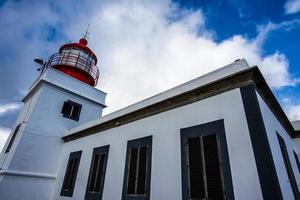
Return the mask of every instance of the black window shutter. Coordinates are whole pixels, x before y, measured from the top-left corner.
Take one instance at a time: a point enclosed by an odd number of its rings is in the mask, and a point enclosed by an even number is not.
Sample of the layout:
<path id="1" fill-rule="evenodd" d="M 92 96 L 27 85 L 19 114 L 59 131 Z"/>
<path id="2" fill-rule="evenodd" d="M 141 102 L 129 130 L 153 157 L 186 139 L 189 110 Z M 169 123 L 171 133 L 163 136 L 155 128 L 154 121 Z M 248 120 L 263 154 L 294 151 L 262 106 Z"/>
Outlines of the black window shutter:
<path id="1" fill-rule="evenodd" d="M 106 154 L 101 154 L 100 157 L 97 167 L 98 167 L 98 170 L 96 175 L 96 179 L 95 183 L 96 181 L 95 190 L 93 191 L 98 192 L 100 191 L 101 184 L 100 184 L 103 178 L 104 172 L 104 163 L 106 158 Z"/>
<path id="2" fill-rule="evenodd" d="M 102 155 L 98 154 L 95 154 L 93 158 L 94 160 L 93 159 L 92 170 L 91 179 L 90 181 L 89 192 L 96 192 L 97 173 L 99 173 L 98 170 L 100 162 L 100 156 Z"/>
<path id="3" fill-rule="evenodd" d="M 218 149 L 217 139 L 215 134 L 211 135 L 203 136 L 203 140 L 205 163 L 206 178 L 207 186 L 208 199 L 224 199 L 223 191 L 223 187 L 221 175 L 219 156 Z"/>
<path id="4" fill-rule="evenodd" d="M 128 179 L 128 183 L 127 194 L 135 194 L 135 186 L 137 167 L 138 152 L 138 148 L 132 148 L 130 152 L 130 161 L 129 166 Z"/>
<path id="5" fill-rule="evenodd" d="M 79 152 L 72 152 L 70 155 L 66 171 L 65 175 L 61 192 L 61 196 L 67 196 L 72 197 L 77 175 L 78 170 L 80 162 L 81 155 L 82 151 L 77 151 Z"/>
<path id="6" fill-rule="evenodd" d="M 199 198 L 200 199 L 204 199 L 205 197 L 205 192 L 203 176 L 203 170 L 202 155 L 201 150 L 200 137 L 195 137 L 197 138 L 192 138 L 188 139 L 188 156 L 189 186 L 190 184 L 189 193 L 189 197 L 192 199 L 196 198 L 195 199 Z"/>
<path id="7" fill-rule="evenodd" d="M 63 105 L 62 112 L 62 114 L 67 115 L 70 113 L 71 109 L 71 104 L 69 102 L 65 101 Z"/>
<path id="8" fill-rule="evenodd" d="M 78 105 L 73 105 L 73 111 L 71 115 L 72 118 L 77 118 L 75 119 L 79 118 L 79 115 L 80 109 Z"/>
<path id="9" fill-rule="evenodd" d="M 208 199 L 214 200 L 229 199 L 234 199 L 233 189 L 231 176 L 229 159 L 225 133 L 224 120 L 219 120 L 181 129 L 181 160 L 182 192 L 182 200 L 193 200 Z"/>
<path id="10" fill-rule="evenodd" d="M 91 164 L 88 181 L 86 190 L 85 199 L 86 200 L 101 200 L 104 186 L 106 168 L 107 164 L 108 155 L 109 149 L 109 145 L 105 146 L 94 148 L 93 153 Z"/>
<path id="11" fill-rule="evenodd" d="M 63 107 L 61 113 L 63 114 L 63 118 L 64 117 L 74 120 L 78 121 L 79 119 L 82 106 L 82 105 L 77 103 L 70 100 L 64 102 Z"/>
<path id="12" fill-rule="evenodd" d="M 122 200 L 149 200 L 150 198 L 151 169 L 151 163 L 152 141 L 152 136 L 145 137 L 128 141 L 127 146 L 126 160 L 124 174 L 122 196 Z"/>
<path id="13" fill-rule="evenodd" d="M 139 165 L 138 163 L 139 168 L 138 172 L 137 189 L 137 194 L 145 194 L 146 187 L 145 189 L 146 183 L 146 176 L 147 152 L 147 146 L 142 146 L 144 147 L 140 147 L 139 152 Z"/>

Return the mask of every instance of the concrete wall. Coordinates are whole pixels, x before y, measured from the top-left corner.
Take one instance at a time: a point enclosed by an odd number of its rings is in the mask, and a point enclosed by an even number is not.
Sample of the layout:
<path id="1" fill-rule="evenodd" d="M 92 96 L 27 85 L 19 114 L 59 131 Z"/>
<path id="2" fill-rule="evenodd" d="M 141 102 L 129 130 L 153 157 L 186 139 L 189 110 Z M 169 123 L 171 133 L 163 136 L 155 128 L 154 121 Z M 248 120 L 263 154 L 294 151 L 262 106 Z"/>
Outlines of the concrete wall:
<path id="1" fill-rule="evenodd" d="M 110 145 L 108 161 L 103 194 L 103 200 L 121 200 L 126 153 L 127 141 L 138 138 L 151 135 L 153 136 L 152 156 L 151 189 L 150 196 L 152 200 L 160 200 L 165 199 L 180 200 L 182 196 L 181 191 L 181 169 L 180 136 L 180 129 L 213 121 L 220 119 L 224 119 L 229 156 L 235 199 L 253 200 L 262 199 L 262 195 L 256 167 L 250 138 L 240 92 L 239 88 L 203 100 L 146 118 L 89 136 L 80 139 L 65 143 L 61 157 L 56 186 L 55 190 L 53 194 L 53 199 L 71 199 L 70 197 L 61 197 L 60 192 L 70 152 L 82 150 L 82 154 L 74 191 L 72 199 L 82 200 L 84 198 L 93 149 L 93 148 L 106 145 Z"/>
<path id="2" fill-rule="evenodd" d="M 290 160 L 296 180 L 298 184 L 298 189 L 300 184 L 300 176 L 299 172 L 293 152 L 293 141 L 286 131 L 266 104 L 258 93 L 257 94 L 258 98 L 260 107 L 262 114 L 271 150 L 277 174 L 281 189 L 284 199 L 291 200 L 289 199 L 294 199 L 293 193 L 290 185 L 288 175 L 285 166 L 283 158 L 281 152 L 276 132 L 284 139 L 286 145 Z"/>
<path id="3" fill-rule="evenodd" d="M 0 171 L 0 199 L 19 199 L 30 200 L 35 199 L 39 200 L 49 199 L 52 193 L 57 171 L 58 161 L 62 148 L 63 143 L 61 137 L 70 129 L 81 124 L 97 118 L 101 117 L 104 102 L 97 103 L 79 95 L 54 85 L 55 81 L 52 76 L 52 83 L 44 82 L 36 87 L 31 94 L 25 100 L 25 106 L 18 119 L 17 124 L 23 122 L 18 134 L 9 153 L 4 153 L 10 138 L 7 142 L 0 157 L 2 162 L 2 168 Z M 71 100 L 82 105 L 82 107 L 79 121 L 75 121 L 64 117 L 61 112 L 64 101 Z M 81 85 L 85 87 L 84 83 L 78 82 L 77 87 Z"/>

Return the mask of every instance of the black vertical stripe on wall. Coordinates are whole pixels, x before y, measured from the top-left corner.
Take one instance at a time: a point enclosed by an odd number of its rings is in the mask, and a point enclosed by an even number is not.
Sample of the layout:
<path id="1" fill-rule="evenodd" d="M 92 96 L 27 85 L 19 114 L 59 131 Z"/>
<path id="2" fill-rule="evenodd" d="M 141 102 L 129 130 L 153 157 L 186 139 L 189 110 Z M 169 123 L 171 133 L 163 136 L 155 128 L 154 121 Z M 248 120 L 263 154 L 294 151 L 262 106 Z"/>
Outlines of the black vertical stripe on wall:
<path id="1" fill-rule="evenodd" d="M 261 188 L 264 199 L 283 199 L 273 159 L 265 127 L 263 120 L 255 87 L 253 84 L 251 84 L 240 88 L 243 103 L 247 121 L 249 131 L 256 164 L 260 183 Z"/>

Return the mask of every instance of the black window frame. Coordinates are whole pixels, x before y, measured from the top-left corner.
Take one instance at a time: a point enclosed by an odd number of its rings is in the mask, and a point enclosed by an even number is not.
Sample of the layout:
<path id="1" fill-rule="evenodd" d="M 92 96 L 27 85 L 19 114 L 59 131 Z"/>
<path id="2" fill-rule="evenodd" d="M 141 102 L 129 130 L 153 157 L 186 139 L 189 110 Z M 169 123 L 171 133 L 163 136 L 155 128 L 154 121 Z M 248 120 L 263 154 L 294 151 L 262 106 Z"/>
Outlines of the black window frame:
<path id="1" fill-rule="evenodd" d="M 64 102 L 61 113 L 63 114 L 63 117 L 71 119 L 77 121 L 79 121 L 82 107 L 82 105 L 73 101 L 69 100 L 65 101 Z M 69 115 L 73 113 L 65 113 L 65 110 L 67 106 L 73 106 L 77 108 L 78 110 L 76 116 Z"/>
<path id="2" fill-rule="evenodd" d="M 14 130 L 12 137 L 11 137 L 9 142 L 6 148 L 5 153 L 8 153 L 10 150 L 19 131 L 22 123 L 21 123 L 17 125 Z"/>
<path id="3" fill-rule="evenodd" d="M 299 173 L 300 173 L 300 165 L 299 158 L 296 152 L 293 150 L 293 152 L 296 162 Z"/>
<path id="4" fill-rule="evenodd" d="M 85 199 L 88 200 L 101 200 L 102 198 L 104 185 L 105 181 L 105 177 L 107 165 L 109 150 L 109 145 L 105 145 L 107 146 L 103 146 L 95 148 L 94 148 L 92 157 L 91 162 L 88 180 L 86 188 Z M 92 179 L 94 167 L 95 156 L 100 154 L 101 155 L 103 155 L 104 153 L 105 157 L 103 163 L 102 171 L 102 175 L 101 179 L 99 183 L 99 192 L 90 192 L 90 190 L 89 190 Z M 101 159 L 101 158 L 102 157 L 98 158 Z M 100 164 L 100 159 L 99 162 Z"/>
<path id="5" fill-rule="evenodd" d="M 284 140 L 278 132 L 276 132 L 277 138 L 278 140 L 281 153 L 284 163 L 289 180 L 290 185 L 295 199 L 300 199 L 300 196 L 297 183 L 292 166 L 290 160 L 290 159 L 286 145 Z"/>
<path id="6" fill-rule="evenodd" d="M 188 155 L 188 148 L 187 144 L 188 140 L 193 138 L 214 135 L 216 135 L 218 146 L 219 151 L 218 152 L 219 156 L 220 168 L 221 177 L 223 185 L 223 190 L 225 199 L 234 199 L 234 194 L 230 166 L 229 157 L 226 139 L 225 133 L 224 121 L 223 119 L 214 121 L 194 126 L 180 129 L 181 143 L 181 162 L 182 184 L 182 200 L 190 200 L 189 193 L 189 184 Z"/>
<path id="7" fill-rule="evenodd" d="M 75 152 L 71 152 L 69 157 L 67 166 L 65 171 L 65 175 L 64 178 L 60 195 L 63 196 L 72 197 L 75 186 L 76 181 L 78 173 L 78 169 L 79 169 L 82 152 L 83 151 L 77 151 Z M 71 189 L 69 190 L 65 190 L 67 178 L 69 173 L 71 173 L 70 170 L 72 160 L 74 160 L 76 159 L 78 160 L 74 170 L 74 175 L 71 182 Z"/>
<path id="8" fill-rule="evenodd" d="M 123 185 L 122 196 L 122 200 L 148 200 L 150 199 L 151 179 L 151 173 L 152 153 L 152 136 L 153 135 L 128 141 L 127 144 L 126 158 L 124 174 Z M 130 152 L 133 150 L 131 149 L 143 147 L 147 145 L 147 155 L 145 180 L 145 195 L 128 195 L 127 193 L 129 174 L 130 154 Z"/>

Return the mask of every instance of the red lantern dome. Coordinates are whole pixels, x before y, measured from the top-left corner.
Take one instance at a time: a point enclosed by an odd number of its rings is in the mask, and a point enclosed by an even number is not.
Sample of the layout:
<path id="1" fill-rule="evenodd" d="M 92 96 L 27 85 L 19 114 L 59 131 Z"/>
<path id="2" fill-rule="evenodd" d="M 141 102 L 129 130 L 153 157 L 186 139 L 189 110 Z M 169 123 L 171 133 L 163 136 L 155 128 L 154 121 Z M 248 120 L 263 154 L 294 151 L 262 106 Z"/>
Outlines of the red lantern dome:
<path id="1" fill-rule="evenodd" d="M 97 58 L 91 49 L 87 46 L 88 42 L 85 38 L 81 38 L 78 43 L 71 43 L 63 45 L 59 50 L 59 53 L 52 55 L 47 63 L 47 67 L 52 67 L 65 73 L 79 80 L 92 86 L 95 86 L 97 83 L 99 75 L 99 71 L 97 65 L 96 67 L 97 62 Z"/>

